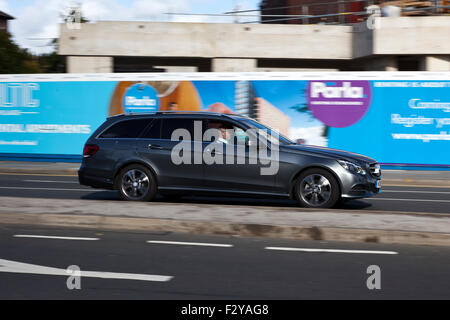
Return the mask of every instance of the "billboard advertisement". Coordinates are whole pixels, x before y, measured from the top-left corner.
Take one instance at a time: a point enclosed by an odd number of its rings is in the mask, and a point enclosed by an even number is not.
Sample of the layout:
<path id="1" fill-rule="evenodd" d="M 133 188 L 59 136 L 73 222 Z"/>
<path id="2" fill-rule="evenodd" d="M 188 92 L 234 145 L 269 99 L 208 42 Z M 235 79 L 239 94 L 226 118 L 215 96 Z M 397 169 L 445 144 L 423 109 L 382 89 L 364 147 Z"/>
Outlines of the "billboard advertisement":
<path id="1" fill-rule="evenodd" d="M 432 76 L 425 73 L 362 73 L 306 73 L 212 74 L 208 73 L 168 74 L 97 74 L 16 76 L 0 77 L 0 158 L 5 159 L 33 159 L 37 160 L 80 161 L 84 143 L 92 132 L 109 116 L 125 113 L 145 113 L 159 111 L 208 111 L 249 116 L 279 131 L 293 140 L 301 143 L 346 150 L 367 155 L 386 165 L 419 167 L 450 168 L 450 76 L 447 72 Z"/>

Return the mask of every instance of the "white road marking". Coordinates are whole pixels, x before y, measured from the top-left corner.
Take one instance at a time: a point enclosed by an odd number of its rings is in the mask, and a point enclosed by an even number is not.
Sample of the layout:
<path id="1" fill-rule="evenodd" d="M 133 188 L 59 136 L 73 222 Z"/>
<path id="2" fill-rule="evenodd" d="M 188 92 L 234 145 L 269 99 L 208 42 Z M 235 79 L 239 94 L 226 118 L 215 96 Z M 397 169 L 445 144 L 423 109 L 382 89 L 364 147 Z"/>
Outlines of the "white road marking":
<path id="1" fill-rule="evenodd" d="M 208 243 L 188 242 L 184 242 L 168 241 L 155 241 L 149 240 L 151 241 L 147 241 L 147 243 L 158 244 L 162 244 L 181 245 L 202 246 L 221 247 L 232 247 L 234 246 L 230 244 L 226 244 Z"/>
<path id="2" fill-rule="evenodd" d="M 82 189 L 68 188 L 51 188 L 31 187 L 11 187 L 1 186 L 0 189 L 28 190 L 42 190 L 61 191 L 94 191 L 93 189 L 89 188 Z M 103 190 L 101 191 L 106 191 L 115 192 L 114 190 Z"/>
<path id="3" fill-rule="evenodd" d="M 56 268 L 37 265 L 24 263 L 8 260 L 0 259 L 0 272 L 16 273 L 35 274 L 49 275 L 66 276 L 66 277 L 70 276 L 65 269 Z M 109 279 L 124 279 L 129 280 L 152 281 L 165 282 L 170 280 L 174 277 L 172 276 L 152 275 L 146 274 L 120 273 L 95 271 L 85 271 L 81 270 L 80 277 L 87 277 Z"/>
<path id="4" fill-rule="evenodd" d="M 94 191 L 90 188 L 85 188 L 81 189 L 73 188 L 61 188 L 39 187 L 16 187 L 4 186 L 0 186 L 0 189 L 17 190 L 36 190 L 59 191 L 77 191 L 79 192 Z M 450 202 L 450 200 L 442 200 L 436 199 L 438 200 L 426 199 L 410 199 L 388 198 L 384 198 L 380 197 L 378 198 L 365 198 L 365 200 L 379 200 L 383 201 L 384 200 L 407 201 L 424 202 Z M 448 193 L 446 192 L 424 192 L 416 191 L 419 193 Z M 100 190 L 103 192 L 117 192 L 114 190 Z M 412 191 L 397 191 L 399 192 L 414 192 Z M 388 190 L 382 192 L 390 192 Z M 390 191 L 395 193 L 396 191 Z"/>
<path id="5" fill-rule="evenodd" d="M 381 198 L 365 198 L 364 201 L 378 200 L 385 201 L 383 200 L 392 201 L 406 201 L 423 202 L 450 202 L 450 200 L 441 200 L 423 199 L 412 199 L 414 198 L 408 199 L 390 198 L 383 198 L 379 197 Z"/>
<path id="6" fill-rule="evenodd" d="M 396 192 L 399 193 L 425 193 L 434 194 L 432 193 L 441 194 L 450 194 L 450 192 L 438 191 L 427 191 L 409 190 L 382 190 L 382 193 Z"/>
<path id="7" fill-rule="evenodd" d="M 382 251 L 360 250 L 352 250 L 330 249 L 325 249 L 303 248 L 299 248 L 279 247 L 265 247 L 265 249 L 270 250 L 291 251 L 311 252 L 318 253 L 316 252 L 337 253 L 342 253 L 363 254 L 379 254 L 394 255 L 398 254 L 398 252 L 390 251 Z"/>
<path id="8" fill-rule="evenodd" d="M 100 238 L 96 238 L 78 237 L 71 237 L 53 236 L 35 235 L 15 235 L 12 237 L 23 238 L 34 238 L 53 239 L 70 240 L 74 240 L 93 241 L 100 240 Z"/>
<path id="9" fill-rule="evenodd" d="M 23 182 L 28 182 L 45 183 L 62 183 L 75 184 L 79 184 L 79 182 L 73 181 L 64 181 L 48 180 L 23 180 Z"/>
<path id="10" fill-rule="evenodd" d="M 77 175 L 75 174 L 51 174 L 33 173 L 0 173 L 0 175 L 11 175 L 16 176 L 14 175 L 25 176 L 41 176 L 58 177 L 77 177 Z"/>

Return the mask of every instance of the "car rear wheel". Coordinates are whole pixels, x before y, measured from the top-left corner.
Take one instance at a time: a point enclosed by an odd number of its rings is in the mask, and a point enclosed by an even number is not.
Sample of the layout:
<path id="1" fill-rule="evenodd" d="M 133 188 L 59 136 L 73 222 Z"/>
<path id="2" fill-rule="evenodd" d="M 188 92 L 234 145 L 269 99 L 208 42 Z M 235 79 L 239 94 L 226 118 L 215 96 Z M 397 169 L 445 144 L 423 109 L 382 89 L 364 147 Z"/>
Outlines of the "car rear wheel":
<path id="1" fill-rule="evenodd" d="M 135 201 L 149 201 L 153 199 L 156 193 L 156 181 L 151 171 L 146 167 L 142 165 L 137 164 L 128 166 L 122 170 L 117 177 L 116 182 L 116 187 L 118 190 L 122 199 L 126 200 Z"/>
<path id="2" fill-rule="evenodd" d="M 338 182 L 331 173 L 323 169 L 316 168 L 318 169 L 309 169 L 302 173 L 298 178 L 296 182 L 296 189 L 295 187 L 296 197 L 302 206 L 312 208 L 329 208 L 334 206 L 338 201 L 340 197 L 340 191 Z"/>

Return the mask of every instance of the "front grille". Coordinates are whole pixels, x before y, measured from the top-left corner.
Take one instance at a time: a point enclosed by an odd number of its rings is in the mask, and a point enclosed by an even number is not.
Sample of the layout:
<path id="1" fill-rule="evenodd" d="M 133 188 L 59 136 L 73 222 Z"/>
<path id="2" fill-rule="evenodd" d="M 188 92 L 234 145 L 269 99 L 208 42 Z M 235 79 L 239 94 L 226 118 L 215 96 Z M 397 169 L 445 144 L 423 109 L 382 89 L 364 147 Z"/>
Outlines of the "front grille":
<path id="1" fill-rule="evenodd" d="M 369 164 L 369 170 L 370 174 L 374 177 L 379 177 L 381 176 L 381 172 L 380 165 L 377 163 L 373 163 Z"/>

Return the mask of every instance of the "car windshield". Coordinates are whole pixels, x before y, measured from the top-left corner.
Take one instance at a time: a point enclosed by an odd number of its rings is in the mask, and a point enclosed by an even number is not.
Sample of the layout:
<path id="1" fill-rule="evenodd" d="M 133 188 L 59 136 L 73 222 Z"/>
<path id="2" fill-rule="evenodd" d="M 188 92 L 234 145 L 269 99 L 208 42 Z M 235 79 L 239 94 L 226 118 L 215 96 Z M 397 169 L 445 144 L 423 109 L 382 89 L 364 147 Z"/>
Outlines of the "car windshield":
<path id="1" fill-rule="evenodd" d="M 278 134 L 278 138 L 279 144 L 284 145 L 297 144 L 275 130 L 256 121 L 252 119 L 248 118 L 239 119 L 244 122 L 253 128 L 267 130 L 267 131 L 269 135 L 269 139 L 272 141 L 276 141 L 276 138 L 273 136 Z"/>

